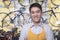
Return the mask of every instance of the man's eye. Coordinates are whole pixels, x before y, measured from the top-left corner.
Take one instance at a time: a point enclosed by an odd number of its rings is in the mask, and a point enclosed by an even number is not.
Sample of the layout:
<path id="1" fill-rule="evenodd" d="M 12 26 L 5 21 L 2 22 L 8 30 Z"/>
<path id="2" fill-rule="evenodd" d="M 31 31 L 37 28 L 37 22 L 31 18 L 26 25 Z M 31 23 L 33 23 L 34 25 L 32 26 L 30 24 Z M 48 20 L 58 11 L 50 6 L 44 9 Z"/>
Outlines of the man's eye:
<path id="1" fill-rule="evenodd" d="M 36 13 L 40 13 L 40 9 L 39 11 L 36 11 Z"/>
<path id="2" fill-rule="evenodd" d="M 38 13 L 40 13 L 40 11 L 35 12 Z"/>
<path id="3" fill-rule="evenodd" d="M 33 14 L 34 14 L 34 12 L 30 12 Z"/>

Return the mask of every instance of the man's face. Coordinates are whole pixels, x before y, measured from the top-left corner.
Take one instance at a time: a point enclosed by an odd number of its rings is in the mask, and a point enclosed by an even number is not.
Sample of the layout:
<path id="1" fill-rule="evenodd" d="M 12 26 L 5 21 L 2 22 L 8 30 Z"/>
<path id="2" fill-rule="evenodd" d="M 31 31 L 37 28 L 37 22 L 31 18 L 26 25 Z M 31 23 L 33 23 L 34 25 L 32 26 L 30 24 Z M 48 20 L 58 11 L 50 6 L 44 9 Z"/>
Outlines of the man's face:
<path id="1" fill-rule="evenodd" d="M 37 7 L 32 7 L 30 13 L 31 19 L 32 17 L 33 22 L 38 23 L 39 23 L 42 16 L 42 14 L 41 10 Z"/>

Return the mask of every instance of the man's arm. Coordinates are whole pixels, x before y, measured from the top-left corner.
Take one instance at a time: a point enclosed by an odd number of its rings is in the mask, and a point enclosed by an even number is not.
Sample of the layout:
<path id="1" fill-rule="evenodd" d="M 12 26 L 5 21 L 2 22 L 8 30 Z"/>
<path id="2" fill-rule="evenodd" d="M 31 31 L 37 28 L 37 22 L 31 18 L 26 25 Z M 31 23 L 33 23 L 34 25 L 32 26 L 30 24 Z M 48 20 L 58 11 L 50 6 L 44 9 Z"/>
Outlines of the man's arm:
<path id="1" fill-rule="evenodd" d="M 50 29 L 48 29 L 47 38 L 47 40 L 54 40 L 54 38 L 53 31 Z"/>
<path id="2" fill-rule="evenodd" d="M 20 34 L 19 40 L 24 40 L 25 32 L 23 28 Z"/>
<path id="3" fill-rule="evenodd" d="M 26 36 L 26 25 L 24 25 L 22 30 L 20 34 L 19 40 L 24 40 Z"/>
<path id="4" fill-rule="evenodd" d="M 50 26 L 46 25 L 45 24 L 46 36 L 47 40 L 54 40 L 54 35 L 52 30 Z"/>
<path id="5" fill-rule="evenodd" d="M 29 24 L 25 24 L 23 27 L 23 28 L 20 34 L 19 40 L 26 40 L 27 39 L 27 35 L 29 26 Z"/>

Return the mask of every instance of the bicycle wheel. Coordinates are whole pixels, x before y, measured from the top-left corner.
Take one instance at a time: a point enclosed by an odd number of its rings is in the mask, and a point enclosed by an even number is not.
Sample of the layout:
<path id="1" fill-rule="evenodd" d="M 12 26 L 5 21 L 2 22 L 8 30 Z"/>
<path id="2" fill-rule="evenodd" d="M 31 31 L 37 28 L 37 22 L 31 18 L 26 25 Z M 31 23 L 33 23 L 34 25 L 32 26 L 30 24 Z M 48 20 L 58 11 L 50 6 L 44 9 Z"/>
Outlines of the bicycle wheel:
<path id="1" fill-rule="evenodd" d="M 8 15 L 4 15 L 6 16 L 2 19 L 2 27 L 6 27 L 9 26 L 10 22 L 10 17 Z"/>
<path id="2" fill-rule="evenodd" d="M 3 18 L 7 15 L 7 13 L 1 12 L 0 15 L 0 27 L 2 27 L 2 22 Z"/>
<path id="3" fill-rule="evenodd" d="M 60 17 L 59 19 L 60 15 L 60 12 L 57 12 L 55 13 L 56 17 L 53 15 L 49 18 L 49 24 L 54 27 L 60 27 Z"/>
<path id="4" fill-rule="evenodd" d="M 56 6 L 60 5 L 60 0 L 51 0 L 51 3 Z"/>

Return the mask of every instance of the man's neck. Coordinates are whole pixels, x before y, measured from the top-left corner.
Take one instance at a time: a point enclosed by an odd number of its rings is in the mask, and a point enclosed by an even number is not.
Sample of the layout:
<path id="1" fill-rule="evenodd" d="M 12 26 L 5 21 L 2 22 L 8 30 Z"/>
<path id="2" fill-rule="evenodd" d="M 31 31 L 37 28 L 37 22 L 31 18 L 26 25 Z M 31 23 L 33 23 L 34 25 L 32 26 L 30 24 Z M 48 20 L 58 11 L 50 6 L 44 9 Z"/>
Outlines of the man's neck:
<path id="1" fill-rule="evenodd" d="M 35 26 L 41 25 L 40 24 L 40 22 L 37 23 L 33 22 Z"/>

